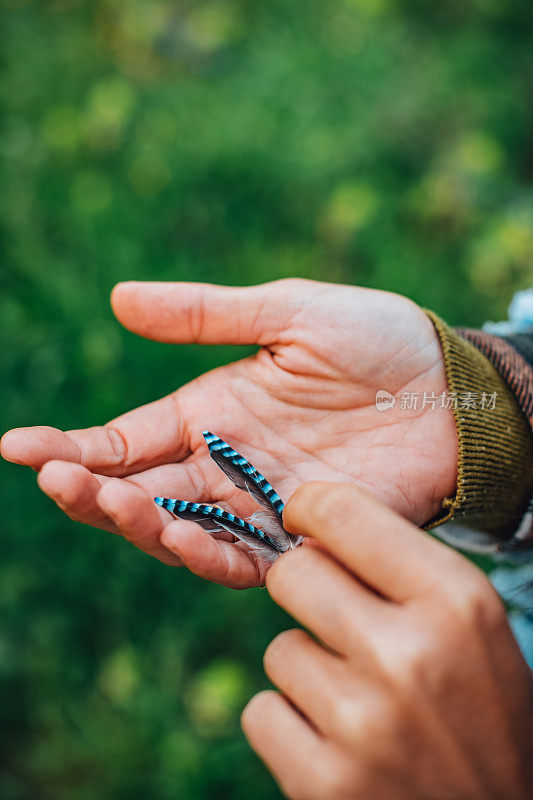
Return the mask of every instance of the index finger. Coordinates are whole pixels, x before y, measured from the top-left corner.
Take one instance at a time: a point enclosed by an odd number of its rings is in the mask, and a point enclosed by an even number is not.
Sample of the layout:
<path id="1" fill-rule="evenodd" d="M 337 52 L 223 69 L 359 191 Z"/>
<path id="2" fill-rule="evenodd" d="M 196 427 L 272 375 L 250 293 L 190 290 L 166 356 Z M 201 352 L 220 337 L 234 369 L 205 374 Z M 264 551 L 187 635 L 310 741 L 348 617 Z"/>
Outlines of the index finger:
<path id="1" fill-rule="evenodd" d="M 120 477 L 130 475 L 160 464 L 174 462 L 185 458 L 190 452 L 190 443 L 187 435 L 186 414 L 180 407 L 179 391 L 163 398 L 130 411 L 101 426 L 65 432 L 55 428 L 42 426 L 18 428 L 9 431 L 2 437 L 0 445 L 1 455 L 8 461 L 29 466 L 38 471 L 49 460 L 58 460 L 78 463 L 102 475 Z"/>
<path id="2" fill-rule="evenodd" d="M 363 582 L 388 599 L 398 602 L 402 602 L 453 587 L 454 591 L 478 572 L 468 561 L 445 545 L 435 540 L 394 512 L 373 496 L 353 485 L 314 482 L 300 487 L 292 496 L 283 512 L 284 526 L 293 534 L 313 537 L 323 543 L 329 551 Z"/>

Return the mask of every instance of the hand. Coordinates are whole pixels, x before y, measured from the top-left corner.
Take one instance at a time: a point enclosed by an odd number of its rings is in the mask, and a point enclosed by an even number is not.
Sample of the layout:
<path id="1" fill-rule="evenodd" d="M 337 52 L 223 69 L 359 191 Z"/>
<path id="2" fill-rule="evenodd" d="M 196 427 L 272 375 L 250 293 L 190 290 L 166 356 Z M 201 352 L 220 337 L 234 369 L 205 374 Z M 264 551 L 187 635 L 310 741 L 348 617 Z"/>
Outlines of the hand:
<path id="1" fill-rule="evenodd" d="M 250 743 L 271 770 L 288 798 L 307 800 L 526 800 L 533 797 L 533 678 L 516 645 L 499 598 L 481 572 L 461 556 L 427 536 L 366 493 L 352 486 L 315 483 L 299 488 L 285 509 L 285 524 L 291 532 L 315 538 L 317 546 L 304 546 L 281 557 L 267 573 L 267 586 L 272 598 L 312 632 L 319 641 L 300 629 L 287 631 L 275 638 L 265 653 L 265 672 L 284 694 L 268 691 L 254 697 L 243 713 L 243 726 Z"/>
<path id="2" fill-rule="evenodd" d="M 193 523 L 171 521 L 170 515 L 152 502 L 155 495 L 217 503 L 242 516 L 254 510 L 248 498 L 232 486 L 210 459 L 200 431 L 213 430 L 249 458 L 285 498 L 303 482 L 319 478 L 363 484 L 409 519 L 420 525 L 438 513 L 442 499 L 455 493 L 457 466 L 457 436 L 452 412 L 447 409 L 402 410 L 398 405 L 383 413 L 375 409 L 376 390 L 442 393 L 447 387 L 442 351 L 432 324 L 420 308 L 407 299 L 390 293 L 302 280 L 286 280 L 258 286 L 236 288 L 197 284 L 124 283 L 115 288 L 111 301 L 117 318 L 133 332 L 163 342 L 259 344 L 257 354 L 206 374 L 164 398 L 126 414 L 101 427 L 65 432 L 50 428 L 22 428 L 8 432 L 1 441 L 3 458 L 40 470 L 39 485 L 72 518 L 122 535 L 144 550 L 170 564 L 184 563 L 192 570 L 209 579 L 239 588 L 263 582 L 265 567 L 244 547 L 212 538 Z"/>

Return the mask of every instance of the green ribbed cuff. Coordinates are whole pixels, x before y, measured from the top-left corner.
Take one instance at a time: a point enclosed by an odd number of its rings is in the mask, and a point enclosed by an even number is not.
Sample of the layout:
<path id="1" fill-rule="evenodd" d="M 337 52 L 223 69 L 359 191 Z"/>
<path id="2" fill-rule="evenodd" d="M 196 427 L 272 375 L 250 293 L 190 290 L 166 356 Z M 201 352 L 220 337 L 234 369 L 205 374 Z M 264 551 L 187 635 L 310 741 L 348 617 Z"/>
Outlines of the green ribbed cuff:
<path id="1" fill-rule="evenodd" d="M 453 410 L 457 428 L 459 445 L 457 489 L 455 497 L 444 499 L 441 513 L 424 526 L 429 529 L 453 519 L 462 524 L 505 540 L 515 532 L 526 509 L 533 484 L 533 435 L 514 395 L 502 377 L 483 354 L 430 311 L 426 311 L 436 330 L 442 346 L 449 390 L 459 399 L 472 392 L 478 397 L 496 395 L 495 408 L 481 408 L 481 404 L 466 409 L 460 401 Z"/>

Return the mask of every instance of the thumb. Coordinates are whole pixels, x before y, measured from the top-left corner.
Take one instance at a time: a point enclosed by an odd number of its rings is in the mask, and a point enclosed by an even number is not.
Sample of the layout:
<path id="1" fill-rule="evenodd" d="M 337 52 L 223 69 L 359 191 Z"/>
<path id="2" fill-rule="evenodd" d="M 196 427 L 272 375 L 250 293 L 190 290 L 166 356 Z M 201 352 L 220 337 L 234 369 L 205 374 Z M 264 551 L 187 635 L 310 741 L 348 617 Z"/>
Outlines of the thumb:
<path id="1" fill-rule="evenodd" d="M 128 282 L 116 284 L 112 292 L 111 301 L 114 312 L 120 322 L 128 329 L 149 339 L 171 343 L 181 343 L 267 345 L 277 342 L 281 331 L 285 329 L 292 315 L 302 304 L 302 290 L 308 291 L 310 282 L 290 279 L 246 287 L 230 287 L 197 283 Z"/>

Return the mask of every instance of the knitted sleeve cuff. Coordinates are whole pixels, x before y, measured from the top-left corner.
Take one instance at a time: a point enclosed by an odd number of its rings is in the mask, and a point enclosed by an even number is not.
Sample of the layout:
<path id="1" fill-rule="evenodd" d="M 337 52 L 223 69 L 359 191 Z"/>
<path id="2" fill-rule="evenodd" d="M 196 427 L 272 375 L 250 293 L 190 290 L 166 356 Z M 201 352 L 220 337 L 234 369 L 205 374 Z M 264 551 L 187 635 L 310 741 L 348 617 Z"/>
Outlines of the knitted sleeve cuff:
<path id="1" fill-rule="evenodd" d="M 516 531 L 527 508 L 533 485 L 533 435 L 513 393 L 501 375 L 483 354 L 433 313 L 427 311 L 439 337 L 443 352 L 450 397 L 457 428 L 459 445 L 457 489 L 455 497 L 444 499 L 441 513 L 425 525 L 428 529 L 452 520 L 456 523 L 479 532 L 478 540 L 489 546 L 469 547 L 480 550 L 503 549 Z M 469 546 L 473 540 L 464 544 Z M 455 539 L 454 544 L 461 544 Z"/>

